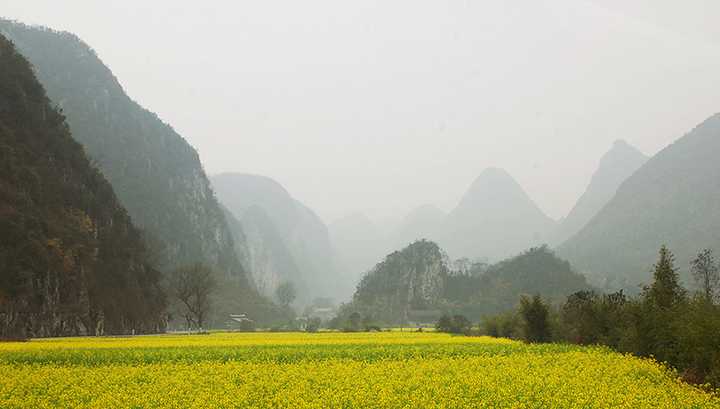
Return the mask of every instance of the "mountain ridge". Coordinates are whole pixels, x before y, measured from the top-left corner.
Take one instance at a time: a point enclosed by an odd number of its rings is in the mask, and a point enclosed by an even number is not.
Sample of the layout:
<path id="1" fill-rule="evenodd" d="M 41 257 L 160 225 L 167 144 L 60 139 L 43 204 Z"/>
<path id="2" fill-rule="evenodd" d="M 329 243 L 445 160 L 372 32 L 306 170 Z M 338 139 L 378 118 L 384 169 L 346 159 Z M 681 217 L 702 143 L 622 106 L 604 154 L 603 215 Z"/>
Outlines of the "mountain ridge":
<path id="1" fill-rule="evenodd" d="M 687 281 L 690 260 L 703 248 L 720 248 L 720 197 L 716 192 L 720 191 L 720 167 L 715 165 L 720 154 L 720 114 L 714 114 L 651 158 L 629 178 L 621 184 L 615 196 L 579 233 L 559 247 L 558 251 L 571 261 L 577 268 L 589 273 L 597 274 L 609 280 L 614 287 L 634 287 L 649 280 L 652 261 L 661 245 L 666 245 L 676 253 L 678 266 Z"/>

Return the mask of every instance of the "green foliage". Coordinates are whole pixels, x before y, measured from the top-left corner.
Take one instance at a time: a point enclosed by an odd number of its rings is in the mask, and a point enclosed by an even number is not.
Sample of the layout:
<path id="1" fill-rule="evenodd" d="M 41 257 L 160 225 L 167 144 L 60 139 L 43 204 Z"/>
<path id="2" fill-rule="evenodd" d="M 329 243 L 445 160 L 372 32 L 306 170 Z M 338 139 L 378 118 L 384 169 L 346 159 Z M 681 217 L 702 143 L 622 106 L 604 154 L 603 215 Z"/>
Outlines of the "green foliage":
<path id="1" fill-rule="evenodd" d="M 359 331 L 361 327 L 361 322 L 362 318 L 360 313 L 358 312 L 352 312 L 348 318 L 348 320 L 346 330 L 349 331 Z"/>
<path id="2" fill-rule="evenodd" d="M 579 291 L 569 296 L 557 311 L 544 303 L 540 297 L 522 297 L 517 313 L 512 311 L 484 318 L 481 328 L 484 334 L 500 337 L 520 337 L 529 342 L 563 341 L 580 344 L 598 344 L 610 346 L 620 351 L 657 359 L 678 369 L 684 380 L 720 388 L 720 307 L 701 290 L 691 299 L 687 299 L 686 290 L 679 285 L 673 255 L 664 245 L 660 250 L 654 273 L 655 280 L 639 297 L 629 298 L 621 291 L 610 294 L 598 294 L 593 291 Z M 712 260 L 707 251 L 702 251 L 706 260 Z M 713 263 L 703 263 L 707 266 Z"/>
<path id="3" fill-rule="evenodd" d="M 392 253 L 365 276 L 359 284 L 352 303 L 342 307 L 340 313 L 347 315 L 347 311 L 359 311 L 373 316 L 385 324 L 405 324 L 411 321 L 428 322 L 436 321 L 442 311 L 477 318 L 513 309 L 522 294 L 539 292 L 552 301 L 558 301 L 574 292 L 590 288 L 582 275 L 575 273 L 567 262 L 558 258 L 547 246 L 533 248 L 517 256 L 490 266 L 483 263 L 460 260 L 460 271 L 450 271 L 445 256 L 436 244 L 428 241 L 418 241 L 399 252 Z"/>
<path id="4" fill-rule="evenodd" d="M 522 337 L 522 325 L 518 314 L 514 311 L 507 311 L 509 312 L 484 317 L 481 324 L 481 332 L 486 335 L 496 337 L 515 339 L 518 339 Z"/>
<path id="5" fill-rule="evenodd" d="M 618 347 L 620 342 L 621 336 L 617 323 L 624 320 L 624 309 L 627 299 L 622 291 L 616 293 L 599 295 L 592 291 L 581 291 L 569 296 L 561 308 L 560 315 L 561 322 L 565 325 L 564 330 L 566 340 L 583 345 L 592 344 L 603 344 Z"/>
<path id="6" fill-rule="evenodd" d="M 318 332 L 322 324 L 322 320 L 320 318 L 316 317 L 312 317 L 308 319 L 308 320 L 305 328 L 306 332 Z"/>
<path id="7" fill-rule="evenodd" d="M 435 327 L 437 331 L 455 334 L 464 334 L 469 332 L 472 326 L 471 322 L 464 316 L 460 315 L 455 315 L 451 316 L 444 314 L 437 322 Z"/>
<path id="8" fill-rule="evenodd" d="M 654 268 L 653 281 L 651 285 L 645 289 L 644 296 L 645 301 L 653 307 L 663 309 L 670 309 L 685 301 L 686 292 L 680 284 L 678 273 L 674 265 L 674 255 L 668 250 L 666 246 L 662 246 L 659 252 L 659 259 Z"/>
<path id="9" fill-rule="evenodd" d="M 521 297 L 519 311 L 523 326 L 524 336 L 528 342 L 535 343 L 549 342 L 552 336 L 550 327 L 549 316 L 549 308 L 538 294 L 530 298 L 526 296 Z"/>
<path id="10" fill-rule="evenodd" d="M 584 277 L 574 272 L 568 262 L 559 258 L 546 246 L 530 249 L 517 256 L 487 267 L 485 273 L 456 274 L 449 276 L 446 285 L 446 299 L 460 311 L 480 315 L 495 314 L 513 309 L 520 296 L 524 294 L 537 293 L 552 301 L 558 301 L 577 291 L 590 289 Z"/>

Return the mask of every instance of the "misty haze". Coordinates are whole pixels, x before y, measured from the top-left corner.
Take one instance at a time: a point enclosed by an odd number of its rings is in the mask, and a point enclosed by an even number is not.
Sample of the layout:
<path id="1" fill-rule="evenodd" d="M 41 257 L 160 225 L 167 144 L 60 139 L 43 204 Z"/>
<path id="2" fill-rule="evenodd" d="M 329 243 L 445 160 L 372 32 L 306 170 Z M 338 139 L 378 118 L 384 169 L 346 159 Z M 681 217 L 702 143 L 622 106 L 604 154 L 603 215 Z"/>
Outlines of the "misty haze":
<path id="1" fill-rule="evenodd" d="M 629 407 L 720 407 L 720 69 L 720 3 L 711 0 L 397 1 L 140 2 L 11 0 L 0 9 L 0 371 L 0 407 L 290 407 Z"/>

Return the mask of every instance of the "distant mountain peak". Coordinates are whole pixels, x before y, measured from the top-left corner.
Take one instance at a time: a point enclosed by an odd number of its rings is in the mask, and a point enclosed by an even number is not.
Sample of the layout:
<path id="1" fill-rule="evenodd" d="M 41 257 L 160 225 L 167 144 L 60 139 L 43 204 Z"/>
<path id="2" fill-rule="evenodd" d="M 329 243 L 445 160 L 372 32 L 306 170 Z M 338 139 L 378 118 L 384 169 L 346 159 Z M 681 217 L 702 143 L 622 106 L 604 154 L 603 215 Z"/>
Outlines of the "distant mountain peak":
<path id="1" fill-rule="evenodd" d="M 555 235 L 554 242 L 561 243 L 571 237 L 579 231 L 612 199 L 620 185 L 647 161 L 648 157 L 624 140 L 618 139 L 613 144 L 610 150 L 605 153 L 600 160 L 598 167 L 593 175 L 587 188 L 568 215 L 562 222 Z"/>
<path id="2" fill-rule="evenodd" d="M 513 205 L 524 206 L 531 208 L 540 213 L 543 213 L 521 186 L 506 170 L 500 168 L 492 167 L 484 170 L 474 181 L 463 197 L 458 205 L 452 213 L 468 211 L 475 212 L 484 209 L 500 210 L 500 208 L 506 208 Z"/>
<path id="3" fill-rule="evenodd" d="M 442 229 L 441 242 L 453 257 L 486 257 L 492 259 L 501 259 L 517 253 L 533 245 L 542 244 L 545 237 L 552 228 L 554 221 L 544 214 L 516 180 L 505 169 L 490 167 L 481 172 L 464 195 L 457 206 L 448 216 Z"/>
<path id="4" fill-rule="evenodd" d="M 483 186 L 488 183 L 506 183 L 514 185 L 519 187 L 520 186 L 515 179 L 511 176 L 509 172 L 504 169 L 496 167 L 488 167 L 481 172 L 471 185 L 471 189 Z"/>
<path id="5" fill-rule="evenodd" d="M 211 180 L 218 198 L 244 225 L 253 224 L 257 234 L 250 236 L 249 241 L 253 251 L 248 262 L 252 268 L 256 281 L 267 283 L 265 290 L 271 293 L 279 282 L 277 277 L 283 277 L 297 285 L 300 299 L 306 302 L 317 296 L 329 296 L 337 282 L 335 262 L 335 255 L 332 248 L 327 227 L 311 209 L 292 197 L 288 191 L 274 179 L 265 176 L 242 173 L 223 173 L 212 177 Z M 260 224 L 251 219 L 260 213 L 268 221 Z"/>
<path id="6" fill-rule="evenodd" d="M 720 210 L 718 190 L 720 175 L 717 159 L 720 154 L 720 115 L 715 114 L 646 161 L 619 185 L 613 196 L 591 220 L 560 247 L 559 251 L 579 269 L 616 281 L 614 285 L 621 287 L 634 287 L 641 282 L 647 283 L 650 278 L 648 272 L 661 245 L 666 245 L 675 253 L 677 264 L 686 278 L 691 259 L 702 248 L 717 248 L 720 243 L 720 224 L 716 216 Z"/>

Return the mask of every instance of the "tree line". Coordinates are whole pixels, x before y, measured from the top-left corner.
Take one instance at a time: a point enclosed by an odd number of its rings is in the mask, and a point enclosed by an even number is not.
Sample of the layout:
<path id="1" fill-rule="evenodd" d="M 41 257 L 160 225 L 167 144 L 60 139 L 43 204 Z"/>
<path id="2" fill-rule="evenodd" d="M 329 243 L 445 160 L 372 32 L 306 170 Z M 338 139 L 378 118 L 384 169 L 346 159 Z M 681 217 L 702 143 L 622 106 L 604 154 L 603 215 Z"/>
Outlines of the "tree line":
<path id="1" fill-rule="evenodd" d="M 637 297 L 629 297 L 621 291 L 609 294 L 601 294 L 591 290 L 577 291 L 560 304 L 549 303 L 540 296 L 522 296 L 516 310 L 483 318 L 479 331 L 487 335 L 524 340 L 531 343 L 562 342 L 584 345 L 604 345 L 620 352 L 656 359 L 677 369 L 684 380 L 693 383 L 720 387 L 720 282 L 720 266 L 711 250 L 702 250 L 692 262 L 691 271 L 696 284 L 696 291 L 689 291 L 681 285 L 674 255 L 664 246 L 660 249 L 658 260 L 653 269 L 653 280 Z M 438 329 L 447 332 L 468 332 L 470 327 L 466 321 L 457 317 L 443 317 L 438 323 Z"/>

